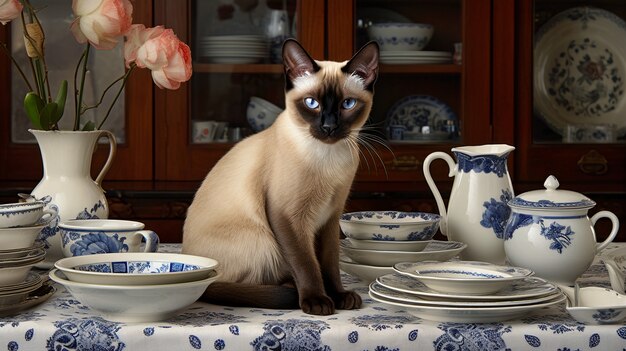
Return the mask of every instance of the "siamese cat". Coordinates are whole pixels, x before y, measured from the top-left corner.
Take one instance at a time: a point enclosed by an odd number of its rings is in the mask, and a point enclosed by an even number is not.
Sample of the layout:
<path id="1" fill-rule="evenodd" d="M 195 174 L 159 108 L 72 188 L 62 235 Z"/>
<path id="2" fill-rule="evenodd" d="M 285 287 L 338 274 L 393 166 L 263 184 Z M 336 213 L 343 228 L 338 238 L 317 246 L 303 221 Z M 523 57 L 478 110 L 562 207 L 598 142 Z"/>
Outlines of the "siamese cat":
<path id="1" fill-rule="evenodd" d="M 297 41 L 290 39 L 283 44 L 286 108 L 278 117 L 272 126 L 237 143 L 210 171 L 196 193 L 185 220 L 182 249 L 184 253 L 214 258 L 219 262 L 219 280 L 209 286 L 201 299 L 208 302 L 225 305 L 291 309 L 301 308 L 304 313 L 326 315 L 335 313 L 335 309 L 355 309 L 361 306 L 361 298 L 357 293 L 345 290 L 341 282 L 338 262 L 340 233 L 339 221 L 359 163 L 359 133 L 368 118 L 372 105 L 374 84 L 378 73 L 379 47 L 375 42 L 368 43 L 347 62 L 314 61 Z"/>

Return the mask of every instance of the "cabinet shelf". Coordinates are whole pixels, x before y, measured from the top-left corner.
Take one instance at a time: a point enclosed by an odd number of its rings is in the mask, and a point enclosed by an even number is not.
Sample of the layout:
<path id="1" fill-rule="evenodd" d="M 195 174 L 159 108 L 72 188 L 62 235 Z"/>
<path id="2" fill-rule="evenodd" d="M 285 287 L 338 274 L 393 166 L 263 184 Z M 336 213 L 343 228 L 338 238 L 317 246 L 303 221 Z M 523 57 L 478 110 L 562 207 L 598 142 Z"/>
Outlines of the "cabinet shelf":
<path id="1" fill-rule="evenodd" d="M 283 65 L 279 64 L 221 64 L 199 63 L 194 63 L 193 68 L 194 72 L 199 73 L 240 73 L 261 74 L 265 73 L 270 74 L 283 74 Z M 436 74 L 460 74 L 462 69 L 461 65 L 449 64 L 441 64 L 437 65 L 421 64 L 384 65 L 380 65 L 381 73 L 413 73 Z"/>

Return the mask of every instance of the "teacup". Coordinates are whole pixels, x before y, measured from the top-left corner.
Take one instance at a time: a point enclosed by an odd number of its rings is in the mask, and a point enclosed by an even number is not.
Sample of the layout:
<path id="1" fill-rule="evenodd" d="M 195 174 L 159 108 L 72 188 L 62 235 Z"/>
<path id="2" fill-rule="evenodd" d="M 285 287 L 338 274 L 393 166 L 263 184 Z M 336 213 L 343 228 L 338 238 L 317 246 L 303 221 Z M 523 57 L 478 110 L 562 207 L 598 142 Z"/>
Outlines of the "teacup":
<path id="1" fill-rule="evenodd" d="M 62 242 L 62 250 L 65 257 L 69 257 L 103 253 L 144 252 L 157 252 L 159 241 L 158 235 L 154 231 L 144 230 L 145 225 L 140 222 L 124 220 L 102 219 L 88 219 L 86 220 L 70 220 L 59 223 L 59 230 Z M 143 239 L 145 239 L 145 247 L 141 251 L 141 244 Z"/>
<path id="2" fill-rule="evenodd" d="M 0 204 L 0 228 L 4 228 L 30 226 L 34 226 L 44 222 L 57 215 L 56 211 L 49 209 L 44 209 L 45 204 L 41 201 L 34 201 L 32 202 L 22 202 L 16 203 Z"/>

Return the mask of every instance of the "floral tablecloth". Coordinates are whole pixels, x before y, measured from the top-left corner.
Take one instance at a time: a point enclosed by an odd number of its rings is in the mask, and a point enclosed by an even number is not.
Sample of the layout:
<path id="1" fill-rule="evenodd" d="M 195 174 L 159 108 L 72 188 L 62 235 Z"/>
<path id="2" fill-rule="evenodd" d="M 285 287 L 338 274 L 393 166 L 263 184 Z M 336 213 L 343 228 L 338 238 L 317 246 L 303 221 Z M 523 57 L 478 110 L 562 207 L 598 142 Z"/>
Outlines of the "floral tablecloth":
<path id="1" fill-rule="evenodd" d="M 9 317 L 0 317 L 0 350 L 18 351 L 31 350 L 301 350 L 501 350 L 626 350 L 626 325 L 586 325 L 573 320 L 561 306 L 537 310 L 519 319 L 495 323 L 473 324 L 434 322 L 415 317 L 400 308 L 376 302 L 369 298 L 367 284 L 355 277 L 343 273 L 344 284 L 362 294 L 364 303 L 361 309 L 352 311 L 340 311 L 334 315 L 320 317 L 305 314 L 298 310 L 276 310 L 226 307 L 197 302 L 172 319 L 163 322 L 130 324 L 110 322 L 99 317 L 77 301 L 61 286 L 57 286 L 58 291 L 43 304 Z M 583 279 L 596 280 L 600 284 L 608 285 L 608 275 L 602 264 L 594 264 Z M 162 245 L 162 251 L 177 251 L 179 245 Z"/>

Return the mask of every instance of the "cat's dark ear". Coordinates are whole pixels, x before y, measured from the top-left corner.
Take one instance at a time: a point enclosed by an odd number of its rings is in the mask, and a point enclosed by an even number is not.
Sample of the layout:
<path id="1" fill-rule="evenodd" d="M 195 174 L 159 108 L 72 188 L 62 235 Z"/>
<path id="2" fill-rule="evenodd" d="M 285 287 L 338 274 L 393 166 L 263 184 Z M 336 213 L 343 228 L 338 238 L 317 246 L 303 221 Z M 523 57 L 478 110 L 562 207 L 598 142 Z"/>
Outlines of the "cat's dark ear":
<path id="1" fill-rule="evenodd" d="M 344 73 L 357 75 L 363 79 L 367 90 L 373 91 L 373 87 L 378 75 L 379 45 L 375 41 L 371 41 L 363 46 L 350 60 L 342 69 Z"/>
<path id="2" fill-rule="evenodd" d="M 282 54 L 283 58 L 286 83 L 286 90 L 293 88 L 293 81 L 298 77 L 317 72 L 320 68 L 301 45 L 295 39 L 288 39 L 283 43 Z"/>

